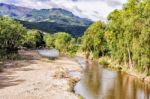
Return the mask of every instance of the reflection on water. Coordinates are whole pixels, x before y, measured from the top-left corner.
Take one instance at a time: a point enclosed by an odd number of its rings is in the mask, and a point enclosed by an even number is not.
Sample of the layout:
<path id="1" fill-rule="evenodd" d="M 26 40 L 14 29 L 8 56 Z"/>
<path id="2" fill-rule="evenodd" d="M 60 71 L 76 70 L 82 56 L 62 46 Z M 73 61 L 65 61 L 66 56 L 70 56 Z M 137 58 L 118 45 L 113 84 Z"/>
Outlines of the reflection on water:
<path id="1" fill-rule="evenodd" d="M 112 71 L 99 67 L 98 64 L 93 62 L 92 64 L 86 64 L 86 68 L 84 69 L 84 73 L 82 78 L 80 82 L 75 86 L 75 92 L 79 94 L 85 98 L 86 99 L 150 99 L 150 87 L 147 86 L 149 85 L 144 84 L 140 81 L 139 80 L 134 78 L 134 77 L 128 75 L 120 72 Z"/>

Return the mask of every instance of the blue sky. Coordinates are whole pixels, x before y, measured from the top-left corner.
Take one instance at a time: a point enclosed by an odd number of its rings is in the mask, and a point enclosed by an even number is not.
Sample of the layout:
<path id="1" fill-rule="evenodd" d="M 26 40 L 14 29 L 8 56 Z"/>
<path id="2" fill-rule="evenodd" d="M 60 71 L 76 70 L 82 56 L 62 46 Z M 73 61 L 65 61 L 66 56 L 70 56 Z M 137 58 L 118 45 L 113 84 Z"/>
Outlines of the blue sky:
<path id="1" fill-rule="evenodd" d="M 62 8 L 70 11 L 74 13 L 74 14 L 84 18 L 88 18 L 94 20 L 100 20 L 100 19 L 104 21 L 106 20 L 108 14 L 115 9 L 121 9 L 123 5 L 126 1 L 127 0 L 0 0 L 0 2 L 10 4 L 12 4 L 25 7 L 40 9 L 44 9 L 57 8 Z"/>

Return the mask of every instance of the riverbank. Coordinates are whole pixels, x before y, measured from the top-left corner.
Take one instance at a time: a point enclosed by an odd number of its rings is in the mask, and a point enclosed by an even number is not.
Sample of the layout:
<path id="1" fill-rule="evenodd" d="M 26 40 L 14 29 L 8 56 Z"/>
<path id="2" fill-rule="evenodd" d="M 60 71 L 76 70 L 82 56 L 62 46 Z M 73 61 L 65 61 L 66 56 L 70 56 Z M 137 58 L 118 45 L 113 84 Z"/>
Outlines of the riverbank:
<path id="1" fill-rule="evenodd" d="M 103 58 L 99 58 L 99 62 L 103 61 L 104 62 L 100 65 L 107 65 L 104 67 L 112 69 L 119 70 L 127 74 L 135 77 L 139 79 L 145 83 L 150 83 L 150 76 L 146 76 L 148 75 L 145 73 L 141 73 L 132 68 L 131 69 L 125 68 L 125 67 L 118 64 L 116 64 L 118 63 L 113 61 L 107 57 L 101 57 Z"/>
<path id="2" fill-rule="evenodd" d="M 4 71 L 0 74 L 0 98 L 3 99 L 78 99 L 78 95 L 77 95 L 72 92 L 73 90 L 74 83 L 76 83 L 81 78 L 74 77 L 69 74 L 70 71 L 81 71 L 81 69 L 78 63 L 77 63 L 72 59 L 67 58 L 62 56 L 55 60 L 51 60 L 42 57 L 35 51 L 27 50 L 29 51 L 21 51 L 19 52 L 21 56 L 20 60 L 10 61 L 8 61 L 4 62 L 4 67 L 5 67 Z"/>
<path id="3" fill-rule="evenodd" d="M 115 62 L 110 59 L 111 58 L 106 57 L 102 57 L 96 60 L 100 63 L 103 59 L 104 64 L 103 62 L 101 65 L 106 65 L 106 68 L 111 69 L 120 70 L 125 73 L 127 73 L 127 74 L 135 77 L 141 80 L 145 83 L 150 83 L 150 76 L 146 76 L 148 75 L 145 73 L 140 73 L 136 71 L 133 69 L 129 69 L 122 66 L 121 66 Z M 82 52 L 78 52 L 77 55 L 81 57 L 85 58 L 85 54 Z M 89 57 L 91 58 L 87 61 L 89 61 L 93 60 L 92 56 Z"/>

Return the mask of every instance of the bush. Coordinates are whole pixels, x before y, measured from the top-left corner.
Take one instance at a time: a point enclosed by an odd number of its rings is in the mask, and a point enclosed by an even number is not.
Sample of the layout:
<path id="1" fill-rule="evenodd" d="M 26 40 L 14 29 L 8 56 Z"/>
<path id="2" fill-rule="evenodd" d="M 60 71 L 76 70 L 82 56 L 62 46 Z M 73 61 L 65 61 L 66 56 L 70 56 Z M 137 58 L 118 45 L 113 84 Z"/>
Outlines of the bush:
<path id="1" fill-rule="evenodd" d="M 69 46 L 67 51 L 71 57 L 72 56 L 73 56 L 77 53 L 79 46 L 78 46 L 75 38 L 71 38 L 70 44 L 67 46 Z"/>
<path id="2" fill-rule="evenodd" d="M 26 29 L 18 22 L 12 19 L 4 17 L 0 17 L 0 59 L 5 58 L 11 58 L 8 56 L 13 56 L 10 54 L 18 53 L 18 47 L 20 47 L 21 43 L 21 41 L 26 31 Z"/>
<path id="3" fill-rule="evenodd" d="M 78 46 L 76 46 L 72 47 L 72 48 L 68 50 L 69 55 L 71 56 L 75 56 L 78 50 Z"/>
<path id="4" fill-rule="evenodd" d="M 45 46 L 48 48 L 53 48 L 54 46 L 54 42 L 55 40 L 53 35 L 49 34 L 45 34 L 43 38 L 44 42 L 45 42 Z"/>
<path id="5" fill-rule="evenodd" d="M 94 52 L 92 54 L 94 59 L 98 59 L 99 58 L 99 54 L 98 53 L 100 52 L 96 51 L 92 51 Z"/>
<path id="6" fill-rule="evenodd" d="M 24 34 L 24 39 L 22 39 L 22 44 L 24 47 L 31 48 L 35 48 L 41 45 L 42 41 L 43 37 L 42 39 L 42 33 L 41 35 L 40 31 L 36 30 L 28 30 L 26 34 L 25 36 Z"/>
<path id="7" fill-rule="evenodd" d="M 55 39 L 55 43 L 54 41 L 55 48 L 61 52 L 66 53 L 67 52 L 69 48 L 68 48 L 71 40 L 72 38 L 70 34 L 68 33 L 63 32 L 59 32 L 54 35 Z"/>
<path id="8" fill-rule="evenodd" d="M 102 59 L 99 63 L 102 65 L 107 67 L 109 64 L 109 63 L 106 59 Z"/>

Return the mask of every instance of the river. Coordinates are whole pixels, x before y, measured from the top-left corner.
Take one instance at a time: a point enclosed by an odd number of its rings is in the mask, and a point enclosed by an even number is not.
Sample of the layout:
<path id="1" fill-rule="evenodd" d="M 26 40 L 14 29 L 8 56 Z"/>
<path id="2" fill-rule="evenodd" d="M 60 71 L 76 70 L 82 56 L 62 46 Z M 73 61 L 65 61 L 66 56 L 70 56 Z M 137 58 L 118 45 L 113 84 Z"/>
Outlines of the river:
<path id="1" fill-rule="evenodd" d="M 101 66 L 96 62 L 87 63 L 85 59 L 80 57 L 76 57 L 75 60 L 80 64 L 83 69 L 83 73 L 77 72 L 71 72 L 72 75 L 77 76 L 81 76 L 81 80 L 75 85 L 74 89 L 76 94 L 80 94 L 84 99 L 150 99 L 150 84 L 145 84 L 140 80 L 136 78 L 125 73 L 119 71 L 115 71 L 104 68 Z M 39 53 L 45 56 L 54 57 L 58 57 L 59 54 L 57 50 L 53 49 L 51 50 L 39 50 Z"/>
<path id="2" fill-rule="evenodd" d="M 143 82 L 136 78 L 127 74 L 123 73 L 124 72 L 115 71 L 103 68 L 102 66 L 99 66 L 99 64 L 95 62 L 87 63 L 81 58 L 77 58 L 77 62 L 83 67 L 83 73 L 81 79 L 76 85 L 74 88 L 75 92 L 75 93 L 79 94 L 85 98 L 86 99 L 150 99 L 150 87 L 148 84 L 144 84 Z"/>

